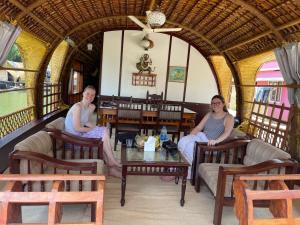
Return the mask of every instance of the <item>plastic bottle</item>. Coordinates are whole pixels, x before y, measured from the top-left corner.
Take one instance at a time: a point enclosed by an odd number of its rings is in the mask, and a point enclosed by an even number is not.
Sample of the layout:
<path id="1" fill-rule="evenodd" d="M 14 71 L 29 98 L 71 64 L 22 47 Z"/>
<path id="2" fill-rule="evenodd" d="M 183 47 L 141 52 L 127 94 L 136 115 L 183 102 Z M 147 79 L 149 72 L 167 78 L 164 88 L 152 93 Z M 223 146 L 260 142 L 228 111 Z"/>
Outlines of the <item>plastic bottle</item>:
<path id="1" fill-rule="evenodd" d="M 160 133 L 160 144 L 162 147 L 162 143 L 168 140 L 168 137 L 167 130 L 166 126 L 163 126 Z"/>

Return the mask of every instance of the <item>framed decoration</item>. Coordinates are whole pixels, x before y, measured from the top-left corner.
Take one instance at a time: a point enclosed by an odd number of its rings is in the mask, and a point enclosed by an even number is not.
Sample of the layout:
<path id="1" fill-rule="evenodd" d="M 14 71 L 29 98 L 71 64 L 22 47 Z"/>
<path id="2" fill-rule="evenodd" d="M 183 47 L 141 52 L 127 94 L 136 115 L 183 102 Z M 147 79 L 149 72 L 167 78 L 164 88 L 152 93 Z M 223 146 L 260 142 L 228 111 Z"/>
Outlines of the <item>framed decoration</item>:
<path id="1" fill-rule="evenodd" d="M 179 82 L 183 83 L 185 82 L 186 72 L 186 67 L 174 66 L 169 66 L 169 76 L 168 81 L 171 82 Z"/>

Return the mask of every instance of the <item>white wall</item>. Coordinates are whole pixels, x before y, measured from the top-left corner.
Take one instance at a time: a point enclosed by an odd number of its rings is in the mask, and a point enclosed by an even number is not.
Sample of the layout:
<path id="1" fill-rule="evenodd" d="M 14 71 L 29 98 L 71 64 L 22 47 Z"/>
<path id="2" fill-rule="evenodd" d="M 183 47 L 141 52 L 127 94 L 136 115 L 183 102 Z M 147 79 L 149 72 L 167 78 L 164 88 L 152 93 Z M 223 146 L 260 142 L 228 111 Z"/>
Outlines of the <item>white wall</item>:
<path id="1" fill-rule="evenodd" d="M 143 37 L 141 31 L 129 30 L 124 32 L 123 59 L 122 68 L 121 87 L 120 96 L 131 96 L 139 98 L 145 98 L 148 89 L 151 94 L 165 92 L 166 85 L 168 86 L 167 97 L 168 100 L 174 100 L 183 101 L 184 83 L 172 82 L 166 82 L 168 62 L 169 46 L 170 36 L 166 34 L 156 33 L 150 35 L 150 39 L 154 41 L 154 47 L 147 52 L 152 59 L 152 66 L 156 68 L 153 73 L 157 74 L 157 82 L 155 87 L 137 86 L 132 86 L 132 73 L 137 72 L 136 65 L 142 55 L 146 52 L 140 45 L 140 41 Z M 212 96 L 217 93 L 217 86 L 212 72 L 204 57 L 195 49 L 191 47 L 189 67 L 189 73 L 187 82 L 186 101 L 192 102 L 209 103 Z M 118 90 L 121 46 L 121 41 L 122 31 L 110 31 L 105 33 L 104 37 L 101 92 L 102 95 L 118 95 Z M 188 50 L 188 43 L 176 37 L 172 37 L 172 42 L 170 60 L 170 66 L 181 66 L 186 67 Z"/>
<path id="2" fill-rule="evenodd" d="M 170 60 L 170 66 L 175 66 L 186 67 L 187 61 L 188 47 L 188 43 L 179 39 L 173 36 L 172 41 L 171 51 Z M 167 100 L 182 101 L 183 101 L 184 85 L 184 83 L 174 82 L 168 82 L 167 99 Z"/>
<path id="3" fill-rule="evenodd" d="M 118 95 L 119 70 L 120 66 L 121 41 L 122 31 L 112 31 L 108 32 L 104 32 L 104 41 L 103 51 L 102 68 L 102 72 L 101 93 L 103 95 Z"/>
<path id="4" fill-rule="evenodd" d="M 217 85 L 212 72 L 209 65 L 204 57 L 193 47 L 191 47 L 190 52 L 189 67 L 187 83 L 186 91 L 186 95 L 185 102 L 191 102 L 210 103 L 212 97 L 218 93 Z"/>

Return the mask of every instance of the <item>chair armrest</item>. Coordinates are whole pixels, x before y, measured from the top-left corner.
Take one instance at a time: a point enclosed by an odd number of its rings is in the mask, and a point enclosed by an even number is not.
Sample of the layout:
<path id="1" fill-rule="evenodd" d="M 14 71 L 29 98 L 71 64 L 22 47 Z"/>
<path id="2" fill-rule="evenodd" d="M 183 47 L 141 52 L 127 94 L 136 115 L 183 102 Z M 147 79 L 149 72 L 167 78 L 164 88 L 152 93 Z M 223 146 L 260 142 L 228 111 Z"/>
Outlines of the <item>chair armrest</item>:
<path id="1" fill-rule="evenodd" d="M 212 163 L 221 163 L 223 153 L 225 155 L 224 160 L 225 164 L 231 163 L 235 164 L 239 163 L 239 156 L 241 162 L 246 154 L 246 150 L 247 144 L 251 141 L 247 139 L 226 139 L 226 141 L 221 142 L 214 146 L 208 146 L 206 142 L 195 142 L 193 160 L 191 174 L 191 182 L 193 186 L 194 182 L 195 184 L 198 165 L 205 162 Z M 232 159 L 230 163 L 230 152 L 232 152 Z"/>
<path id="2" fill-rule="evenodd" d="M 274 159 L 263 162 L 254 165 L 242 167 L 226 167 L 220 166 L 219 169 L 217 187 L 217 191 L 216 198 L 219 199 L 223 198 L 224 196 L 226 186 L 226 182 L 227 176 L 232 176 L 246 174 L 257 174 L 261 172 L 265 172 L 271 170 L 271 169 L 286 168 L 286 174 L 289 174 L 296 173 L 298 164 L 295 160 L 289 159 Z M 232 179 L 233 183 L 234 179 Z"/>
<path id="3" fill-rule="evenodd" d="M 82 147 L 86 147 L 90 148 L 97 147 L 98 151 L 97 152 L 98 156 L 96 157 L 99 159 L 103 159 L 103 142 L 101 138 L 89 138 L 81 137 L 71 134 L 67 132 L 55 129 L 50 129 L 50 131 L 48 127 L 48 132 L 52 139 L 54 155 L 56 158 L 56 152 L 57 148 L 56 143 L 58 141 L 62 143 L 66 143 L 71 145 L 74 146 Z"/>
<path id="4" fill-rule="evenodd" d="M 56 129 L 50 128 L 45 128 L 44 130 L 48 132 L 51 135 L 57 138 L 68 140 L 71 140 L 73 142 L 79 142 L 76 144 L 80 144 L 82 142 L 87 142 L 93 144 L 98 144 L 98 142 L 102 142 L 102 139 L 100 138 L 92 138 L 82 137 L 72 134 L 68 132 Z"/>
<path id="5" fill-rule="evenodd" d="M 248 174 L 258 174 L 256 173 L 267 171 L 276 168 L 286 167 L 287 168 L 291 168 L 291 171 L 287 171 L 290 173 L 296 173 L 297 169 L 297 162 L 291 159 L 270 159 L 272 160 L 265 161 L 254 165 L 242 167 L 226 167 L 220 166 L 219 172 L 219 176 L 221 170 L 222 175 L 226 176 L 227 175 Z"/>
<path id="6" fill-rule="evenodd" d="M 23 151 L 16 150 L 11 153 L 9 157 L 10 161 L 9 160 L 10 172 L 13 173 L 19 173 L 20 171 L 20 160 L 24 159 L 30 161 L 35 161 L 41 164 L 42 164 L 59 169 L 77 171 L 90 171 L 94 174 L 96 174 L 97 168 L 97 163 L 95 162 L 83 162 L 85 163 L 77 162 L 70 162 L 53 158 L 48 156 L 47 155 L 35 152 Z"/>
<path id="7" fill-rule="evenodd" d="M 241 159 L 242 161 L 246 152 L 246 147 L 250 140 L 240 139 L 235 139 L 233 140 L 227 140 L 226 142 L 220 143 L 214 146 L 208 146 L 207 143 L 200 142 L 196 142 L 195 147 L 194 154 L 194 158 L 196 158 L 196 165 L 197 165 L 204 162 L 208 162 L 212 163 L 214 160 L 213 156 L 214 152 L 217 155 L 216 162 L 220 163 L 222 154 L 225 154 L 224 164 L 231 163 L 238 163 L 237 159 L 238 155 L 238 152 L 241 151 Z M 229 154 L 231 150 L 233 153 L 232 162 L 229 162 Z M 207 156 L 208 158 L 205 157 Z"/>

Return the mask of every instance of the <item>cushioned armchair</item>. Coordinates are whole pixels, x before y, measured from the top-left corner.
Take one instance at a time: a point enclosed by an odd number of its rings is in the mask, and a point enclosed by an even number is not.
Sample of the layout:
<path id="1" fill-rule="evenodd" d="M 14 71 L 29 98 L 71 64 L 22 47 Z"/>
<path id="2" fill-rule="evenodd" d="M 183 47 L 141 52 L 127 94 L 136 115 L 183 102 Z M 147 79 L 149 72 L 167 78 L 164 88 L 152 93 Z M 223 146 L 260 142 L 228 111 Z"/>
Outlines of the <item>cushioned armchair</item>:
<path id="1" fill-rule="evenodd" d="M 53 132 L 39 131 L 20 142 L 15 146 L 14 150 L 10 155 L 10 172 L 18 174 L 53 174 L 57 173 L 78 174 L 87 173 L 96 174 L 103 174 L 103 155 L 102 148 L 98 149 L 97 152 L 92 153 L 92 148 L 87 147 L 87 143 L 83 143 L 82 140 L 72 140 L 73 145 L 70 154 L 66 154 L 65 147 L 58 151 L 55 147 L 57 142 L 61 142 L 64 145 L 70 142 L 70 137 L 58 132 L 57 133 Z M 67 184 L 67 190 L 74 190 L 91 189 L 90 184 L 82 185 L 86 182 L 79 182 L 79 184 Z M 29 183 L 28 185 L 28 189 L 38 190 L 36 189 L 47 190 L 52 184 L 41 183 L 37 183 L 33 184 Z M 57 159 L 57 155 L 62 156 L 63 160 Z M 93 158 L 93 154 L 97 155 L 97 157 Z"/>
<path id="2" fill-rule="evenodd" d="M 64 131 L 64 125 L 65 117 L 60 117 L 55 120 L 51 122 L 46 125 L 45 129 L 50 135 L 52 139 L 54 155 L 55 158 L 63 159 L 76 158 L 88 158 L 103 159 L 103 143 L 101 138 L 90 138 L 80 137 Z"/>
<path id="3" fill-rule="evenodd" d="M 198 193 L 200 190 L 200 181 L 204 182 L 215 197 L 214 225 L 221 225 L 223 206 L 232 206 L 234 202 L 233 188 L 232 187 L 233 179 L 236 175 L 245 174 L 255 174 L 264 173 L 268 174 L 285 173 L 296 173 L 297 169 L 297 163 L 290 159 L 290 154 L 279 149 L 258 139 L 250 140 L 236 140 L 217 146 L 209 146 L 201 144 L 197 144 L 197 160 L 196 158 L 197 174 L 195 188 Z M 258 188 L 258 183 L 253 185 Z"/>

